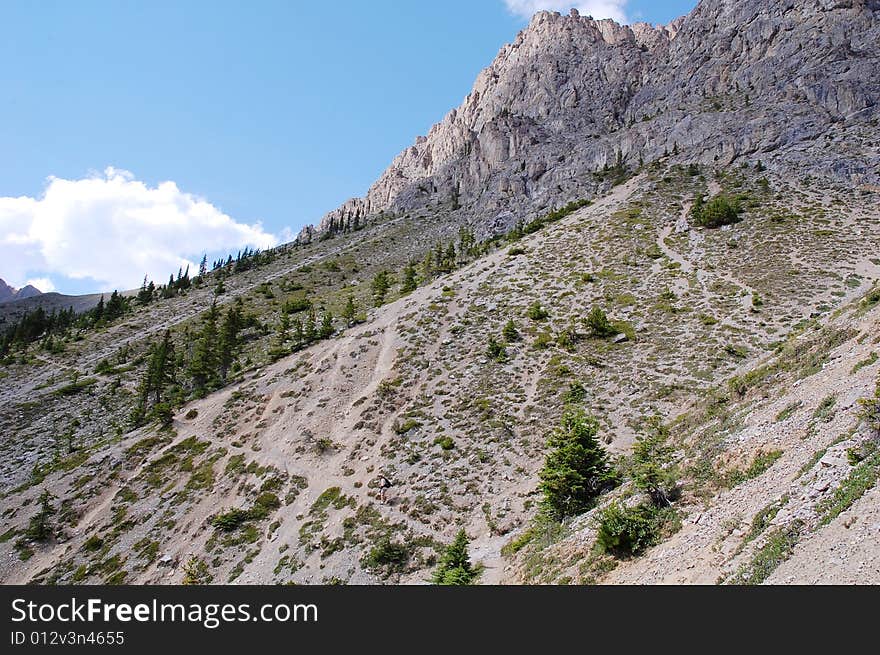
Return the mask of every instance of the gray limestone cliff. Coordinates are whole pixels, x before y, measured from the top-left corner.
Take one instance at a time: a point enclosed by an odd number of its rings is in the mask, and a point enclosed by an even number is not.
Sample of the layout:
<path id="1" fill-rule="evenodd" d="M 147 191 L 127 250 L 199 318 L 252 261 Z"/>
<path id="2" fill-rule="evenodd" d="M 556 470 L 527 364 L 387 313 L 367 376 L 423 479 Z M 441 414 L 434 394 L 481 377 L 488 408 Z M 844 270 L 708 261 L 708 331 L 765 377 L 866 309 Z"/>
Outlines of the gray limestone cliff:
<path id="1" fill-rule="evenodd" d="M 504 228 L 523 215 L 597 193 L 603 184 L 594 173 L 619 161 L 631 169 L 665 156 L 719 166 L 760 159 L 768 166 L 807 175 L 829 176 L 851 185 L 879 183 L 878 127 L 880 87 L 880 0 L 704 0 L 688 15 L 659 28 L 642 23 L 629 26 L 578 15 L 540 12 L 479 76 L 465 101 L 397 157 L 362 198 L 351 199 L 299 235 L 303 239 L 384 213 L 400 213 L 442 203 L 485 232 Z"/>

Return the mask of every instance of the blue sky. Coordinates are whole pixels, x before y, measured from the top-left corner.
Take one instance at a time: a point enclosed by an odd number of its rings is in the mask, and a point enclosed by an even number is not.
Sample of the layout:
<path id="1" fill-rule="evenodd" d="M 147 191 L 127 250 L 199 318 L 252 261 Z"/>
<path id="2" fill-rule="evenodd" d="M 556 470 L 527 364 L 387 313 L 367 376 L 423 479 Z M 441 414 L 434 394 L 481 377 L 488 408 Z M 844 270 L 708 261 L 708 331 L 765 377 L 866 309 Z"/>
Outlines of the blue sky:
<path id="1" fill-rule="evenodd" d="M 17 285 L 32 279 L 65 292 L 84 292 L 127 285 L 147 273 L 162 280 L 177 263 L 196 260 L 203 248 L 225 249 L 248 241 L 270 245 L 353 196 L 361 195 L 397 153 L 465 98 L 476 75 L 526 23 L 532 7 L 580 7 L 658 24 L 688 12 L 697 1 L 602 0 L 568 3 L 555 0 L 446 0 L 441 3 L 396 0 L 344 1 L 329 3 L 132 0 L 59 2 L 5 2 L 0 29 L 0 153 L 0 276 Z M 118 255 L 142 234 L 154 228 L 171 234 L 143 244 L 144 257 Z M 82 234 L 90 235 L 94 247 L 110 251 L 106 257 L 76 256 Z M 174 221 L 150 212 L 171 209 L 182 222 L 195 217 L 192 229 L 176 230 Z M 85 216 L 78 199 L 86 192 L 99 194 Z M 99 214 L 109 222 L 81 225 Z M 131 229 L 115 229 L 124 216 Z M 155 185 L 172 180 L 162 193 Z M 64 235 L 49 238 L 38 230 Z M 65 203 L 79 204 L 79 214 Z"/>

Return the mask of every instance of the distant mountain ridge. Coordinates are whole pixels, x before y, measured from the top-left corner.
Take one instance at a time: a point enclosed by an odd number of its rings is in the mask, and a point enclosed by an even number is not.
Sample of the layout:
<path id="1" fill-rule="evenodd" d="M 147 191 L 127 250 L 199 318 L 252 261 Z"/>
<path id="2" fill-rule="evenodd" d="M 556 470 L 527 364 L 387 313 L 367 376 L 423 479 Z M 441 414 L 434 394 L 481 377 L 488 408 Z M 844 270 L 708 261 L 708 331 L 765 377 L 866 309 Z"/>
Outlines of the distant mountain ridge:
<path id="1" fill-rule="evenodd" d="M 0 303 L 12 302 L 42 295 L 42 291 L 31 285 L 27 285 L 18 290 L 8 284 L 2 279 L 0 279 Z"/>

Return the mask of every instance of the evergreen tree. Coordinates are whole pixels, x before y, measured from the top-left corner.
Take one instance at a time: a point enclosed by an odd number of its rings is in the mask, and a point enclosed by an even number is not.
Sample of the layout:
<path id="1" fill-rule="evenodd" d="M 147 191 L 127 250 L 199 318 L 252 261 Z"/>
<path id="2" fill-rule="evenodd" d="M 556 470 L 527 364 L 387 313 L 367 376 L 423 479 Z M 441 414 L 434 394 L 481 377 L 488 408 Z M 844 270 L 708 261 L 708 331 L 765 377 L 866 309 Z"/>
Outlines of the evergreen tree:
<path id="1" fill-rule="evenodd" d="M 138 294 L 137 299 L 138 304 L 143 305 L 149 304 L 154 299 L 155 289 L 155 284 L 151 281 L 147 282 L 147 276 L 145 276 L 143 284 Z"/>
<path id="2" fill-rule="evenodd" d="M 208 387 L 213 385 L 218 371 L 218 359 L 217 346 L 218 332 L 217 327 L 218 311 L 215 302 L 204 316 L 202 329 L 195 343 L 188 371 L 192 381 L 194 392 L 198 395 L 204 394 Z"/>
<path id="3" fill-rule="evenodd" d="M 469 585 L 476 577 L 477 573 L 470 562 L 468 554 L 468 537 L 463 528 L 457 534 L 452 544 L 448 546 L 441 557 L 439 565 L 432 578 L 433 583 L 439 585 Z"/>
<path id="4" fill-rule="evenodd" d="M 636 438 L 629 464 L 629 473 L 636 487 L 648 493 L 656 507 L 669 506 L 678 489 L 677 469 L 673 463 L 674 448 L 667 443 L 669 433 L 658 415 L 647 420 L 645 433 Z"/>
<path id="5" fill-rule="evenodd" d="M 326 339 L 333 335 L 334 329 L 332 320 L 334 320 L 330 311 L 325 311 L 323 315 L 319 332 L 319 337 L 322 339 Z"/>
<path id="6" fill-rule="evenodd" d="M 546 457 L 544 465 L 539 474 L 541 481 L 540 487 L 544 495 L 546 508 L 554 517 L 560 519 L 581 513 L 591 508 L 599 494 L 614 483 L 614 477 L 609 466 L 607 454 L 597 439 L 599 425 L 597 420 L 580 409 L 569 409 L 563 415 L 560 425 L 552 432 L 548 441 L 549 452 Z"/>
<path id="7" fill-rule="evenodd" d="M 304 327 L 304 338 L 307 343 L 313 342 L 317 337 L 316 317 L 314 307 L 308 311 Z"/>
<path id="8" fill-rule="evenodd" d="M 293 321 L 293 334 L 292 339 L 296 347 L 301 346 L 305 338 L 303 322 L 300 318 L 295 318 Z"/>
<path id="9" fill-rule="evenodd" d="M 457 256 L 455 247 L 453 242 L 450 242 L 448 246 L 444 255 L 444 260 L 446 265 L 448 269 L 454 269 L 456 265 L 457 260 Z"/>
<path id="10" fill-rule="evenodd" d="M 44 490 L 41 494 L 38 501 L 40 505 L 38 512 L 31 519 L 28 527 L 26 531 L 26 537 L 36 541 L 46 541 L 52 534 L 51 518 L 56 512 L 51 502 L 54 497 L 49 490 Z"/>
<path id="11" fill-rule="evenodd" d="M 462 226 L 459 231 L 459 255 L 472 255 L 476 244 L 476 240 L 473 232 L 469 228 Z"/>
<path id="12" fill-rule="evenodd" d="M 242 318 L 240 309 L 241 305 L 241 298 L 234 305 L 228 309 L 221 326 L 218 358 L 219 372 L 220 379 L 225 382 L 229 370 L 234 360 L 238 346 L 238 334 L 242 326 Z"/>
<path id="13" fill-rule="evenodd" d="M 115 290 L 114 290 L 111 295 L 110 299 L 107 304 L 105 310 L 105 318 L 108 322 L 120 317 L 124 314 L 126 307 L 124 298 Z"/>
<path id="14" fill-rule="evenodd" d="M 425 255 L 424 259 L 422 263 L 422 277 L 427 280 L 433 276 L 434 272 L 434 265 L 433 252 L 430 250 L 428 250 Z"/>
<path id="15" fill-rule="evenodd" d="M 408 263 L 405 267 L 403 273 L 403 280 L 401 288 L 401 293 L 408 293 L 414 291 L 417 287 L 416 272 L 415 267 L 412 263 Z"/>
<path id="16" fill-rule="evenodd" d="M 154 408 L 163 403 L 163 394 L 169 384 L 176 384 L 176 369 L 178 365 L 170 330 L 166 330 L 161 341 L 154 345 L 151 349 L 146 369 L 139 388 L 138 402 L 131 416 L 132 423 L 136 426 L 142 425 L 147 415 L 147 410 L 151 403 Z"/>
<path id="17" fill-rule="evenodd" d="M 391 285 L 390 277 L 387 271 L 382 270 L 375 275 L 371 283 L 371 287 L 373 294 L 374 305 L 378 307 L 385 303 L 384 302 Z"/>
<path id="18" fill-rule="evenodd" d="M 207 272 L 207 256 L 208 255 L 204 254 L 199 267 L 199 273 L 198 275 L 200 279 L 205 276 Z"/>
<path id="19" fill-rule="evenodd" d="M 356 313 L 356 308 L 353 297 L 349 296 L 346 303 L 342 313 L 342 317 L 343 319 L 349 327 L 353 325 Z"/>
<path id="20" fill-rule="evenodd" d="M 149 303 L 153 299 L 150 297 L 148 297 L 148 277 L 149 276 L 145 275 L 142 285 L 139 291 L 137 296 L 137 300 L 138 304 L 145 305 Z"/>
<path id="21" fill-rule="evenodd" d="M 162 402 L 162 393 L 166 386 L 175 382 L 176 378 L 175 368 L 176 362 L 174 345 L 171 336 L 170 330 L 166 330 L 160 343 L 154 348 L 149 361 L 147 370 L 148 382 L 148 392 L 154 394 L 154 400 L 155 404 Z"/>
<path id="22" fill-rule="evenodd" d="M 94 322 L 97 324 L 103 320 L 104 316 L 105 307 L 104 296 L 102 295 L 97 305 L 93 311 Z"/>
<path id="23" fill-rule="evenodd" d="M 278 330 L 280 338 L 282 342 L 287 340 L 289 336 L 290 324 L 290 317 L 289 313 L 282 311 Z"/>
<path id="24" fill-rule="evenodd" d="M 443 247 L 442 242 L 438 241 L 435 247 L 433 255 L 435 267 L 435 271 L 441 271 L 445 270 L 444 263 L 444 251 Z"/>

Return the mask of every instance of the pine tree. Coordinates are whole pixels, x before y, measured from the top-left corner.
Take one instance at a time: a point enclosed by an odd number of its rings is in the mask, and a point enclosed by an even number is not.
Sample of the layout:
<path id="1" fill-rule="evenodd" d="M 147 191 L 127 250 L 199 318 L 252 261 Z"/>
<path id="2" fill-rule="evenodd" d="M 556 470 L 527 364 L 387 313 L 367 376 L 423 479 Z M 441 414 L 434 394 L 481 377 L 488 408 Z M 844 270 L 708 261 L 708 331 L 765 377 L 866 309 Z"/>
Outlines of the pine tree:
<path id="1" fill-rule="evenodd" d="M 51 502 L 54 497 L 49 490 L 44 490 L 41 494 L 38 501 L 40 505 L 40 509 L 31 519 L 28 527 L 26 531 L 26 537 L 36 541 L 46 541 L 52 534 L 51 518 L 56 512 Z"/>
<path id="2" fill-rule="evenodd" d="M 356 308 L 354 300 L 352 296 L 349 296 L 346 303 L 342 313 L 342 319 L 346 322 L 347 326 L 351 327 L 353 325 L 356 313 Z"/>
<path id="3" fill-rule="evenodd" d="M 326 310 L 323 314 L 319 331 L 319 338 L 324 339 L 329 338 L 334 333 L 332 312 Z"/>
<path id="4" fill-rule="evenodd" d="M 220 379 L 225 382 L 229 370 L 234 360 L 238 346 L 238 334 L 242 326 L 242 318 L 240 310 L 240 298 L 234 306 L 228 309 L 221 326 L 218 358 L 219 374 Z"/>
<path id="5" fill-rule="evenodd" d="M 431 250 L 428 250 L 425 255 L 424 259 L 422 263 L 422 276 L 425 280 L 429 279 L 433 276 L 434 272 L 434 265 L 433 254 Z"/>
<path id="6" fill-rule="evenodd" d="M 468 537 L 463 528 L 457 534 L 452 544 L 448 546 L 441 557 L 439 565 L 432 578 L 432 583 L 439 585 L 469 585 L 475 578 L 477 573 L 470 562 L 468 554 Z"/>
<path id="7" fill-rule="evenodd" d="M 456 265 L 457 260 L 457 256 L 455 246 L 453 242 L 450 242 L 445 252 L 444 257 L 445 262 L 448 269 L 454 269 Z"/>
<path id="8" fill-rule="evenodd" d="M 143 284 L 138 294 L 137 299 L 138 304 L 145 305 L 150 303 L 154 299 L 155 289 L 155 284 L 151 281 L 147 282 L 147 276 L 145 276 Z"/>
<path id="9" fill-rule="evenodd" d="M 391 283 L 389 273 L 383 269 L 375 275 L 371 283 L 371 287 L 373 294 L 374 305 L 378 307 L 384 304 L 385 298 L 390 288 Z"/>
<path id="10" fill-rule="evenodd" d="M 314 307 L 308 311 L 304 327 L 304 338 L 307 343 L 313 342 L 317 336 L 316 317 Z"/>
<path id="11" fill-rule="evenodd" d="M 199 273 L 198 275 L 200 279 L 205 276 L 207 272 L 207 256 L 208 255 L 204 254 L 199 267 Z"/>
<path id="12" fill-rule="evenodd" d="M 105 317 L 107 321 L 112 321 L 124 314 L 126 308 L 124 299 L 115 289 L 111 295 L 110 299 L 107 304 L 105 310 Z"/>
<path id="13" fill-rule="evenodd" d="M 293 321 L 293 332 L 292 339 L 296 347 L 301 346 L 305 338 L 303 322 L 300 318 L 295 318 Z"/>
<path id="14" fill-rule="evenodd" d="M 97 305 L 93 310 L 94 322 L 97 323 L 101 322 L 104 317 L 105 305 L 104 296 L 102 295 Z"/>
<path id="15" fill-rule="evenodd" d="M 472 255 L 476 241 L 474 234 L 469 228 L 462 226 L 459 231 L 459 254 L 462 255 L 467 254 Z"/>
<path id="16" fill-rule="evenodd" d="M 203 318 L 203 326 L 194 346 L 192 358 L 190 362 L 188 371 L 193 383 L 193 388 L 197 395 L 203 394 L 209 386 L 214 384 L 218 370 L 217 337 L 218 339 L 217 324 L 218 312 L 215 301 Z"/>
<path id="17" fill-rule="evenodd" d="M 410 262 L 405 267 L 403 273 L 403 280 L 401 288 L 401 293 L 409 293 L 417 289 L 417 285 L 415 266 Z"/>
<path id="18" fill-rule="evenodd" d="M 544 465 L 539 474 L 541 480 L 540 487 L 544 495 L 545 508 L 556 518 L 560 519 L 581 513 L 589 509 L 601 492 L 614 483 L 614 477 L 609 466 L 607 454 L 597 439 L 599 425 L 597 420 L 580 409 L 569 409 L 563 415 L 560 425 L 552 432 L 548 442 L 549 450 Z"/>
<path id="19" fill-rule="evenodd" d="M 147 409 L 151 405 L 155 408 L 162 404 L 164 399 L 163 394 L 167 387 L 172 384 L 176 384 L 176 370 L 179 363 L 174 347 L 170 331 L 166 330 L 161 341 L 156 344 L 151 348 L 146 370 L 140 384 L 137 404 L 131 414 L 131 421 L 136 426 L 142 425 L 147 415 Z"/>
<path id="20" fill-rule="evenodd" d="M 148 377 L 148 391 L 154 394 L 156 405 L 162 401 L 162 393 L 167 384 L 174 383 L 176 379 L 175 368 L 176 363 L 174 346 L 171 336 L 170 330 L 166 330 L 162 340 L 154 350 L 149 360 L 147 373 Z"/>

